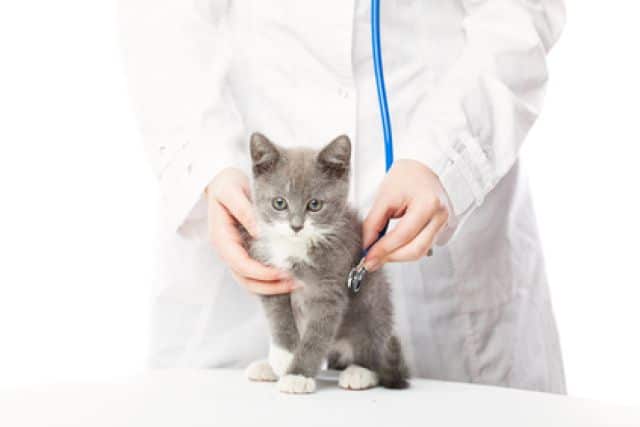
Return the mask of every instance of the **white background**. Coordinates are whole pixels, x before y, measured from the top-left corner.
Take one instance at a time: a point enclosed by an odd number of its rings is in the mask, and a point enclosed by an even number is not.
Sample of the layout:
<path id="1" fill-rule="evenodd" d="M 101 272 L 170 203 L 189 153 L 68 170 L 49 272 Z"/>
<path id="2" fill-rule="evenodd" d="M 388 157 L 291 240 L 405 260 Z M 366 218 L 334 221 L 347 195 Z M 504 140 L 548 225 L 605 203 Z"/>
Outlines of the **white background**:
<path id="1" fill-rule="evenodd" d="M 145 158 L 129 103 L 118 44 L 112 2 L 79 0 L 2 2 L 0 10 L 0 388 L 73 380 L 105 380 L 141 371 L 145 362 L 154 229 L 158 191 Z M 563 346 L 570 395 L 640 405 L 640 278 L 638 241 L 640 237 L 640 151 L 638 98 L 640 94 L 640 66 L 638 52 L 640 3 L 620 0 L 601 2 L 568 0 L 569 24 L 550 58 L 551 78 L 545 111 L 528 139 L 523 155 L 530 173 L 547 260 L 553 298 Z"/>

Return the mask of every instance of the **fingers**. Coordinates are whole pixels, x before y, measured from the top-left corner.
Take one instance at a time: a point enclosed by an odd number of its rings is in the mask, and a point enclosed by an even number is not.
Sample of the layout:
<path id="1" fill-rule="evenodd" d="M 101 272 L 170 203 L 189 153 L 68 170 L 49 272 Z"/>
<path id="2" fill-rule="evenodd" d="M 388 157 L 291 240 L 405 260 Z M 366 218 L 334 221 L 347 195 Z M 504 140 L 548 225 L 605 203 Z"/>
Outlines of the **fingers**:
<path id="1" fill-rule="evenodd" d="M 378 235 L 383 229 L 389 220 L 391 218 L 399 215 L 404 208 L 402 200 L 395 196 L 390 196 L 388 192 L 380 192 L 363 223 L 363 247 L 368 248 L 377 239 Z"/>
<path id="2" fill-rule="evenodd" d="M 218 200 L 231 214 L 249 233 L 254 239 L 258 234 L 258 229 L 251 203 L 245 191 L 226 191 L 221 193 Z"/>
<path id="3" fill-rule="evenodd" d="M 292 279 L 281 280 L 277 281 L 262 281 L 240 276 L 233 272 L 232 275 L 236 281 L 244 286 L 248 290 L 253 293 L 263 295 L 273 295 L 289 293 L 300 286 Z"/>
<path id="4" fill-rule="evenodd" d="M 377 242 L 374 245 L 370 250 L 367 259 L 376 259 L 381 260 L 387 257 L 390 253 L 412 241 L 425 226 L 434 214 L 436 210 L 435 206 L 422 205 L 420 202 L 410 206 L 398 224 L 389 232 Z"/>
<path id="5" fill-rule="evenodd" d="M 392 262 L 415 261 L 427 255 L 440 231 L 446 224 L 447 219 L 446 216 L 441 214 L 434 217 L 412 241 L 390 253 L 384 260 L 384 262 Z"/>
<path id="6" fill-rule="evenodd" d="M 418 259 L 427 254 L 432 245 L 437 234 L 446 223 L 448 219 L 448 212 L 438 203 L 430 203 L 430 208 L 422 208 L 418 206 L 411 206 L 396 227 L 373 246 L 367 255 L 364 267 L 369 271 L 377 271 L 385 262 L 411 261 Z"/>
<path id="7" fill-rule="evenodd" d="M 224 256 L 221 255 L 223 259 L 234 272 L 243 277 L 261 281 L 275 281 L 289 278 L 289 275 L 274 268 L 265 265 L 249 257 L 246 251 L 241 245 L 229 242 L 225 251 Z"/>
<path id="8" fill-rule="evenodd" d="M 210 227 L 209 231 L 211 241 L 221 259 L 239 276 L 261 281 L 275 281 L 284 279 L 289 277 L 286 273 L 282 272 L 275 268 L 267 266 L 251 258 L 243 246 L 241 237 L 234 223 L 233 219 L 223 206 L 214 202 L 210 207 Z"/>
<path id="9" fill-rule="evenodd" d="M 207 188 L 209 237 L 214 248 L 220 257 L 228 266 L 237 282 L 241 283 L 250 291 L 258 294 L 271 295 L 290 292 L 298 286 L 291 276 L 275 268 L 267 266 L 251 258 L 245 248 L 244 239 L 237 225 L 241 224 L 248 233 L 255 238 L 258 234 L 258 229 L 249 195 L 249 183 L 245 174 L 238 170 L 228 169 L 218 174 Z"/>

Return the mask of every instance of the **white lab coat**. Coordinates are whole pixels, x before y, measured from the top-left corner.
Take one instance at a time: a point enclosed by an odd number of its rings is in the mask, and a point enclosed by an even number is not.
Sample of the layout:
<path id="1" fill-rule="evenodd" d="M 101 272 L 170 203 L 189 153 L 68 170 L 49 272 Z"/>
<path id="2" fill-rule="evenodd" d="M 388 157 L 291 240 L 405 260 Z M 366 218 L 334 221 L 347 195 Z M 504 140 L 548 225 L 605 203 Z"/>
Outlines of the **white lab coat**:
<path id="1" fill-rule="evenodd" d="M 261 131 L 279 144 L 320 147 L 339 134 L 348 133 L 354 144 L 351 202 L 365 215 L 384 176 L 384 154 L 370 50 L 369 1 L 235 0 L 122 0 L 120 18 L 132 93 L 147 149 L 164 194 L 154 303 L 152 361 L 153 366 L 241 367 L 267 354 L 268 333 L 257 299 L 234 282 L 207 242 L 203 189 L 218 171 L 230 165 L 248 169 L 248 134 Z M 490 384 L 557 392 L 565 391 L 563 367 L 529 189 L 517 158 L 522 143 L 540 111 L 547 77 L 546 56 L 564 25 L 564 8 L 561 0 L 383 0 L 381 26 L 383 55 L 393 126 L 396 158 L 419 159 L 437 173 L 450 198 L 456 232 L 430 259 L 387 266 L 394 285 L 398 327 L 413 376 Z"/>

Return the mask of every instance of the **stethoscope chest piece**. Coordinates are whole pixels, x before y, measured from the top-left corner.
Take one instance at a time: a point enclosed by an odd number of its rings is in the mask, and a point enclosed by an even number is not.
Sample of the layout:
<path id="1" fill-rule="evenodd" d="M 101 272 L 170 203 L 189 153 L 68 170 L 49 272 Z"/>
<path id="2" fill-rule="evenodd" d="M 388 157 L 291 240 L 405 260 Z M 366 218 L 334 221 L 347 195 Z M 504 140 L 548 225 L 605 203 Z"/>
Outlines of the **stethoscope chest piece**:
<path id="1" fill-rule="evenodd" d="M 364 265 L 364 258 L 362 258 L 360 262 L 350 270 L 347 279 L 347 286 L 355 295 L 360 291 L 362 283 L 366 275 L 367 271 Z"/>

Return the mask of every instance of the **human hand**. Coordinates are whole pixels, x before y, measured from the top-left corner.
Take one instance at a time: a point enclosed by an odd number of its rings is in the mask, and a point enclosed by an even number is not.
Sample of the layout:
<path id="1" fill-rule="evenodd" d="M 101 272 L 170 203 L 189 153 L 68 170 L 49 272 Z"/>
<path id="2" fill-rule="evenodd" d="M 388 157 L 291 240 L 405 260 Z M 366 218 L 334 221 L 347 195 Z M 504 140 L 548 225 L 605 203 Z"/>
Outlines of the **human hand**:
<path id="1" fill-rule="evenodd" d="M 371 247 L 366 257 L 364 266 L 369 271 L 375 271 L 387 262 L 414 261 L 428 254 L 440 230 L 445 227 L 449 218 L 446 193 L 437 176 L 426 166 L 418 161 L 401 159 L 395 162 L 379 188 L 375 201 L 363 224 L 363 243 L 365 248 L 371 245 L 390 218 L 401 218 L 396 226 Z"/>
<path id="2" fill-rule="evenodd" d="M 208 232 L 211 243 L 220 257 L 229 267 L 235 279 L 253 293 L 268 295 L 287 293 L 294 289 L 294 281 L 289 275 L 275 268 L 267 266 L 251 258 L 244 247 L 242 237 L 237 227 L 240 222 L 253 238 L 258 236 L 258 226 L 252 208 L 250 200 L 249 179 L 240 169 L 228 168 L 221 171 L 207 187 L 205 191 L 208 208 Z"/>

